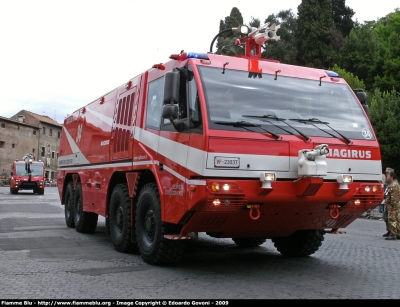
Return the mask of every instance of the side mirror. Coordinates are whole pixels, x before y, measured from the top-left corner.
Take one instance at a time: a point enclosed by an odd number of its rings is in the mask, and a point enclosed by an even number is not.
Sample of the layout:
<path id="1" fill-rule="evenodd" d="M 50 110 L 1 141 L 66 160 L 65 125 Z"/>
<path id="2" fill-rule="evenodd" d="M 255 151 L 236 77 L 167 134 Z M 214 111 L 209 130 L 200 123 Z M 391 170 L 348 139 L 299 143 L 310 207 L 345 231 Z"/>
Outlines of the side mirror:
<path id="1" fill-rule="evenodd" d="M 361 104 L 369 119 L 370 118 L 369 105 L 368 107 L 367 100 L 367 94 L 363 91 L 365 90 L 359 89 L 355 89 L 357 97 Z"/>
<path id="2" fill-rule="evenodd" d="M 165 77 L 164 96 L 164 104 L 168 104 L 179 103 L 179 98 L 180 78 L 180 74 L 177 70 L 166 73 Z"/>
<path id="3" fill-rule="evenodd" d="M 162 117 L 165 119 L 177 119 L 178 117 L 178 106 L 176 105 L 167 104 L 163 106 L 162 113 Z"/>
<path id="4" fill-rule="evenodd" d="M 362 104 L 366 104 L 367 100 L 367 94 L 364 92 L 358 92 L 356 93 L 357 97 Z"/>
<path id="5" fill-rule="evenodd" d="M 14 176 L 14 173 L 12 171 L 10 175 L 13 176 Z"/>

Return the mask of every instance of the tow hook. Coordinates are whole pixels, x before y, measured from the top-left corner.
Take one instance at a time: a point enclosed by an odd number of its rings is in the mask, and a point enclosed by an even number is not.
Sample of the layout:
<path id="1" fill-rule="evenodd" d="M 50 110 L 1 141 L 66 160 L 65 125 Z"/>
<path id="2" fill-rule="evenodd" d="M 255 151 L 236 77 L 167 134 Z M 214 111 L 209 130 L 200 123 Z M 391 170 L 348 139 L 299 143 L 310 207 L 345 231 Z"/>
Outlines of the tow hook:
<path id="1" fill-rule="evenodd" d="M 329 211 L 330 218 L 335 220 L 339 218 L 340 213 L 339 210 L 340 206 L 339 206 L 335 204 L 331 205 L 329 207 L 330 210 Z"/>
<path id="2" fill-rule="evenodd" d="M 260 213 L 260 209 L 259 211 L 260 205 L 247 205 L 247 208 L 250 209 L 249 214 L 250 218 L 253 220 L 257 220 L 259 219 L 261 214 Z M 254 215 L 253 211 L 256 211 L 256 215 Z"/>

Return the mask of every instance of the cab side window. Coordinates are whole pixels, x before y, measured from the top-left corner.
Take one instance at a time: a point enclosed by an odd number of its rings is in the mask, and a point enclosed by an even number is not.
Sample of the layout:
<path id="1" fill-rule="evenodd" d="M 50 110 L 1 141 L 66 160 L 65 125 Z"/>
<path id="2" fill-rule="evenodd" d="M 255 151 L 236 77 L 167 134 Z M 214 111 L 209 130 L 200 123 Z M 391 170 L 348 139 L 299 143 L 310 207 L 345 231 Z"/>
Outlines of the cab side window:
<path id="1" fill-rule="evenodd" d="M 148 88 L 147 102 L 146 119 L 146 127 L 151 129 L 160 130 L 161 120 L 161 116 L 163 103 L 164 87 L 164 77 L 163 77 L 149 83 Z"/>
<path id="2" fill-rule="evenodd" d="M 194 77 L 191 81 L 188 81 L 189 99 L 189 112 L 190 128 L 190 132 L 192 133 L 199 134 L 203 134 L 202 116 L 201 112 L 200 103 L 198 92 L 196 84 Z"/>

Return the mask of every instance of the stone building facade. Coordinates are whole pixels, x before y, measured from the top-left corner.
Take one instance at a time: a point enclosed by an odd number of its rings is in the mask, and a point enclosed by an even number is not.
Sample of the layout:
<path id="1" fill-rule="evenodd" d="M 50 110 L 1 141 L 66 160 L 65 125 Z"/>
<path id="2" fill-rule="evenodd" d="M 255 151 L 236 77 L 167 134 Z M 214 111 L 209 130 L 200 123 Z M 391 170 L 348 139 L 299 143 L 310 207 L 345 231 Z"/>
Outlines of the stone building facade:
<path id="1" fill-rule="evenodd" d="M 0 157 L 5 157 L 0 162 L 0 174 L 3 168 L 7 170 L 8 176 L 11 163 L 16 159 L 20 159 L 29 152 L 35 154 L 35 160 L 42 160 L 45 165 L 45 175 L 47 180 L 55 180 L 58 162 L 58 157 L 59 147 L 62 125 L 47 116 L 40 115 L 26 110 L 22 110 L 9 119 L 0 117 L 0 121 L 4 121 L 6 128 L 0 128 L 0 141 L 4 142 L 4 152 L 2 153 L 0 147 Z M 6 168 L 2 166 L 4 164 L 8 165 Z M 11 143 L 11 149 L 8 147 Z"/>
<path id="2" fill-rule="evenodd" d="M 0 176 L 9 178 L 11 170 L 11 165 L 16 159 L 21 160 L 26 154 L 31 153 L 35 154 L 37 157 L 37 148 L 39 133 L 39 127 L 0 116 Z"/>

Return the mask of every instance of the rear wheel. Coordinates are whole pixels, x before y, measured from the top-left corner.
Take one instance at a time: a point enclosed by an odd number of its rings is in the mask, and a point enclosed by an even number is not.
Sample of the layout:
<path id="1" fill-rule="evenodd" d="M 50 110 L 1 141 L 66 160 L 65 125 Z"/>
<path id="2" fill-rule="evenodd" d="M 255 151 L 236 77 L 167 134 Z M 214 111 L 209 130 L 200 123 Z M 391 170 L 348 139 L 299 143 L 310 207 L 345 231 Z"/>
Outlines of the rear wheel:
<path id="1" fill-rule="evenodd" d="M 66 188 L 65 196 L 64 201 L 64 209 L 66 225 L 71 228 L 75 227 L 74 220 L 74 196 L 73 183 L 69 182 Z"/>
<path id="2" fill-rule="evenodd" d="M 83 205 L 82 188 L 81 183 L 78 183 L 74 195 L 74 222 L 76 231 L 82 233 L 93 233 L 96 229 L 98 218 L 98 214 L 90 212 L 83 212 Z"/>
<path id="3" fill-rule="evenodd" d="M 13 194 L 18 194 L 18 188 L 11 188 L 10 186 L 10 193 Z"/>
<path id="4" fill-rule="evenodd" d="M 117 184 L 113 190 L 110 201 L 109 219 L 109 223 L 111 240 L 115 249 L 120 252 L 133 252 L 138 253 L 138 249 L 137 244 L 131 243 L 131 231 L 135 231 L 133 230 L 130 224 L 131 210 L 131 199 L 129 196 L 128 188 L 126 184 Z"/>
<path id="5" fill-rule="evenodd" d="M 161 211 L 160 200 L 157 185 L 153 183 L 144 186 L 140 193 L 136 208 L 135 223 L 136 229 L 137 241 L 140 253 L 145 262 L 152 264 L 168 264 L 178 262 L 182 257 L 185 245 L 185 241 L 175 240 L 177 241 L 165 239 L 163 234 L 168 234 L 172 227 L 162 222 L 161 217 Z"/>
<path id="6" fill-rule="evenodd" d="M 266 239 L 264 238 L 233 238 L 231 239 L 235 242 L 234 243 L 241 247 L 247 248 L 260 246 L 261 245 L 266 242 Z"/>
<path id="7" fill-rule="evenodd" d="M 325 234 L 323 230 L 300 230 L 287 237 L 281 237 L 273 238 L 272 241 L 277 250 L 284 256 L 301 257 L 308 256 L 315 253 L 319 248 L 321 246 L 324 239 L 324 234 Z"/>

